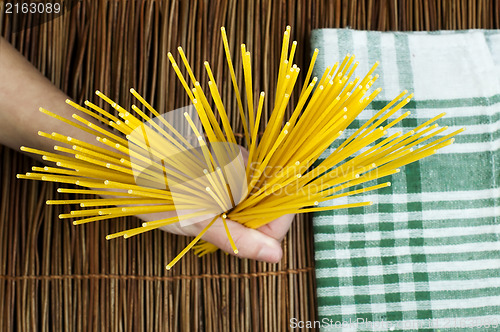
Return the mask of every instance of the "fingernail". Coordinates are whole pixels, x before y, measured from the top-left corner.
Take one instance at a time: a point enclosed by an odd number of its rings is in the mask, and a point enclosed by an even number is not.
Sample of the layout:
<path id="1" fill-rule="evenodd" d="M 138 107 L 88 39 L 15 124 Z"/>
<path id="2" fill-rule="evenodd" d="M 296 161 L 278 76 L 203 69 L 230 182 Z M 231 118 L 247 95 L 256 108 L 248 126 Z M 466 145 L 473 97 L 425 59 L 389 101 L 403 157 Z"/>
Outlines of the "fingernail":
<path id="1" fill-rule="evenodd" d="M 261 261 L 271 262 L 274 263 L 278 262 L 281 258 L 281 252 L 280 248 L 276 246 L 272 246 L 264 245 L 259 251 L 257 255 L 257 259 Z"/>

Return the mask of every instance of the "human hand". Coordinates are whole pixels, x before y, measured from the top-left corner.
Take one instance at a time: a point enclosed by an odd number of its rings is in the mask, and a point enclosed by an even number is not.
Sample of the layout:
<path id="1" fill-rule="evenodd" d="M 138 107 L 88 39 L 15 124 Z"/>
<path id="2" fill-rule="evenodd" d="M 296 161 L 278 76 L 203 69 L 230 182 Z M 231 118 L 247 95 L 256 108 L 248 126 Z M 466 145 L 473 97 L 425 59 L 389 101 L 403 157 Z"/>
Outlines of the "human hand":
<path id="1" fill-rule="evenodd" d="M 282 256 L 281 242 L 288 231 L 295 215 L 291 214 L 282 216 L 267 224 L 257 229 L 252 229 L 230 219 L 226 219 L 227 226 L 238 250 L 237 256 L 243 258 L 248 258 L 271 263 L 276 263 L 280 261 Z M 227 237 L 222 220 L 219 218 L 202 237 L 202 239 L 211 243 L 227 253 L 234 254 L 233 250 Z M 160 229 L 167 232 L 187 236 L 195 236 L 199 234 L 212 219 L 208 219 L 189 225 L 181 226 L 178 222 L 167 226 L 162 226 Z M 137 216 L 144 221 L 152 221 L 176 216 L 174 212 L 143 215 Z"/>
<path id="2" fill-rule="evenodd" d="M 282 256 L 281 242 L 288 231 L 294 218 L 295 214 L 289 214 L 280 217 L 265 225 L 257 229 L 252 229 L 230 219 L 226 219 L 227 226 L 238 250 L 237 256 L 243 258 L 248 258 L 271 263 L 276 263 L 280 261 Z M 211 243 L 227 253 L 234 254 L 232 247 L 226 233 L 222 220 L 219 218 L 202 237 L 202 239 Z M 180 222 L 160 227 L 161 230 L 179 235 L 190 236 L 196 236 L 213 220 L 210 218 L 193 224 L 181 226 Z M 163 213 L 159 213 L 140 215 L 137 216 L 146 222 L 163 219 L 175 216 L 175 212 L 167 212 Z M 240 146 L 240 148 L 246 165 L 248 155 L 247 150 Z"/>
<path id="3" fill-rule="evenodd" d="M 65 103 L 67 97 L 48 80 L 6 41 L 0 37 L 0 49 L 2 56 L 1 68 L 4 77 L 8 77 L 8 82 L 0 91 L 0 98 L 2 109 L 11 111 L 0 112 L 0 142 L 15 149 L 23 145 L 47 151 L 52 151 L 54 141 L 48 140 L 41 140 L 37 133 L 39 130 L 45 132 L 59 132 L 85 142 L 95 143 L 95 137 L 85 131 L 77 130 L 63 122 L 53 119 L 47 119 L 46 115 L 39 112 L 32 112 L 41 105 L 65 118 L 71 119 L 74 109 Z M 283 216 L 256 230 L 248 228 L 237 222 L 227 219 L 228 227 L 239 251 L 238 256 L 270 262 L 277 262 L 281 259 L 282 253 L 280 242 L 288 230 L 293 219 L 293 215 Z M 218 219 L 202 238 L 229 253 L 233 253 L 222 222 Z M 177 224 L 161 227 L 164 231 L 187 236 L 196 236 L 210 220 L 183 227 Z M 138 217 L 146 221 L 158 220 L 174 216 L 174 213 L 145 214 Z M 14 98 L 20 89 L 23 91 L 22 98 Z M 82 117 L 92 122 L 94 120 L 83 113 Z M 242 149 L 244 159 L 247 151 Z M 105 195 L 104 198 L 119 198 Z M 29 117 L 30 121 L 23 121 Z M 100 191 L 107 190 L 100 187 Z M 25 82 L 30 82 L 28 87 Z"/>

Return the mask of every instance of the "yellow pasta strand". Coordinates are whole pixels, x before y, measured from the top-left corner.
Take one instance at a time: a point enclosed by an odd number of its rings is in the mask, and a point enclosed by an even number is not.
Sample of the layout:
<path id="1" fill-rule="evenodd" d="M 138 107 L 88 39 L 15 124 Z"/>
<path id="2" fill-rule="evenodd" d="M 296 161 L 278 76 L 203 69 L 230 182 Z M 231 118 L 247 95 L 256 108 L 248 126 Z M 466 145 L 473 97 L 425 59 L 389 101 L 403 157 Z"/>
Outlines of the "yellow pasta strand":
<path id="1" fill-rule="evenodd" d="M 402 111 L 414 95 L 404 90 L 334 148 L 334 143 L 382 90 L 376 86 L 379 75 L 375 72 L 379 62 L 375 63 L 364 76 L 354 76 L 359 69 L 355 56 L 350 54 L 326 68 L 320 77 L 311 78 L 319 51 L 315 48 L 300 91 L 294 89 L 302 70 L 293 62 L 299 49 L 296 40 L 290 44 L 291 27 L 287 26 L 284 32 L 277 72 L 274 100 L 267 100 L 263 91 L 255 104 L 252 59 L 244 43 L 240 45 L 241 68 L 234 67 L 225 28 L 221 28 L 222 43 L 239 117 L 231 120 L 221 96 L 227 97 L 217 85 L 210 65 L 205 60 L 204 67 L 208 76 L 209 95 L 205 93 L 196 77 L 199 66 L 191 66 L 182 47 L 177 48 L 181 60 L 178 64 L 170 52 L 167 56 L 196 113 L 185 113 L 175 120 L 185 121 L 185 128 L 176 128 L 132 87 L 129 91 L 139 103 L 126 109 L 98 90 L 95 95 L 113 108 L 111 113 L 87 100 L 82 107 L 69 99 L 65 102 L 80 112 L 67 119 L 40 107 L 41 112 L 91 135 L 97 142 L 85 142 L 61 133 L 38 132 L 39 136 L 56 141 L 53 153 L 21 146 L 22 151 L 42 156 L 51 166 L 33 166 L 31 171 L 16 177 L 22 179 L 72 184 L 82 188 L 59 188 L 57 193 L 84 196 L 46 200 L 49 205 L 78 204 L 80 208 L 60 215 L 62 219 L 72 218 L 75 225 L 142 214 L 165 213 L 165 218 L 144 223 L 139 227 L 108 234 L 105 239 L 128 238 L 185 220 L 211 220 L 186 248 L 165 267 L 170 270 L 192 247 L 199 256 L 218 250 L 214 245 L 200 239 L 220 217 L 233 252 L 237 255 L 238 249 L 229 231 L 227 218 L 248 228 L 258 228 L 286 214 L 313 212 L 369 206 L 370 202 L 334 205 L 337 199 L 380 189 L 392 185 L 386 182 L 361 188 L 355 186 L 398 173 L 403 166 L 429 156 L 452 143 L 464 128 L 449 133 L 447 127 L 439 127 L 436 123 L 445 113 L 437 115 L 406 132 L 387 133 L 411 113 Z M 241 160 L 236 131 L 231 124 L 241 125 L 248 150 L 246 166 Z M 268 106 L 272 109 L 268 118 L 262 114 Z M 186 78 L 179 67 L 180 62 L 186 68 Z M 195 146 L 189 142 L 194 136 L 197 140 Z M 293 107 L 288 118 L 289 101 Z M 327 157 L 320 159 L 327 150 Z M 240 89 L 238 80 L 244 84 Z"/>
<path id="2" fill-rule="evenodd" d="M 200 239 L 213 224 L 220 216 L 216 216 L 188 245 L 188 246 L 179 253 L 166 267 L 167 270 L 170 270 L 176 262 L 186 254 Z"/>

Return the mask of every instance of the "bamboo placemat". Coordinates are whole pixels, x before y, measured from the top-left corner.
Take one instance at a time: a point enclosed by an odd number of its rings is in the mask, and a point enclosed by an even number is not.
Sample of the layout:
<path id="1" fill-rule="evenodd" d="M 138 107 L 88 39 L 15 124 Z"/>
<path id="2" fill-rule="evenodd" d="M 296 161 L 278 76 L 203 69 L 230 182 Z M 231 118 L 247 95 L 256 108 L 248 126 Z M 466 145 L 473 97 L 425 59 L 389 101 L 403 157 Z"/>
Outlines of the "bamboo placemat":
<path id="1" fill-rule="evenodd" d="M 57 214 L 69 211 L 68 207 L 46 206 L 44 201 L 57 196 L 54 184 L 15 180 L 15 174 L 28 171 L 34 161 L 0 145 L 0 191 L 0 331 L 64 330 L 139 331 L 271 331 L 286 330 L 291 317 L 313 321 L 316 317 L 312 232 L 309 216 L 298 216 L 283 243 L 284 257 L 280 264 L 274 265 L 239 259 L 220 253 L 200 259 L 189 254 L 168 273 L 164 265 L 188 243 L 189 239 L 155 231 L 131 239 L 106 241 L 104 237 L 111 231 L 137 225 L 138 221 L 131 218 L 79 226 L 58 220 Z M 255 91 L 263 90 L 273 96 L 282 35 L 287 24 L 292 25 L 292 37 L 299 42 L 300 49 L 296 55 L 298 65 L 305 69 L 309 57 L 308 38 L 313 28 L 340 27 L 375 30 L 418 30 L 492 28 L 500 26 L 500 7 L 498 1 L 431 1 L 324 0 L 320 1 L 107 1 L 82 0 L 69 13 L 41 26 L 12 33 L 12 23 L 0 11 L 1 34 L 17 48 L 45 75 L 77 102 L 81 103 L 86 99 L 96 101 L 93 94 L 97 88 L 125 106 L 130 105 L 129 87 L 134 87 L 161 112 L 185 105 L 188 99 L 168 63 L 166 53 L 182 45 L 200 82 L 207 84 L 202 61 L 210 61 L 218 82 L 222 83 L 222 96 L 232 114 L 233 126 L 240 127 L 228 73 L 224 63 L 219 28 L 224 25 L 228 32 L 239 79 L 243 83 L 238 44 L 245 42 L 253 57 L 252 66 L 255 77 Z M 267 120 L 271 100 L 267 100 L 264 116 Z"/>

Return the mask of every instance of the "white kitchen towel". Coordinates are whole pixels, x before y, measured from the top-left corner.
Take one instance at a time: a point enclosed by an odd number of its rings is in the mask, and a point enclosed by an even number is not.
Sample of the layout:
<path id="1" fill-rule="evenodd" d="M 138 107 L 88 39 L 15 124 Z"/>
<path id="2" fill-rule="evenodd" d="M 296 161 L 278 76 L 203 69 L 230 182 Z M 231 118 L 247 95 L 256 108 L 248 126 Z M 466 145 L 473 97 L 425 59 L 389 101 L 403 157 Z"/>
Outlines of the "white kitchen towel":
<path id="1" fill-rule="evenodd" d="M 408 110 L 412 113 L 388 134 L 398 131 L 406 132 L 444 111 L 448 114 L 437 122 L 442 126 L 450 126 L 450 132 L 465 126 L 466 131 L 457 136 L 455 143 L 422 160 L 403 167 L 400 173 L 380 179 L 378 183 L 391 181 L 393 186 L 378 191 L 334 200 L 336 205 L 366 201 L 373 201 L 373 206 L 343 210 L 325 211 L 314 215 L 315 247 L 319 324 L 326 331 L 419 330 L 438 331 L 462 331 L 467 326 L 486 331 L 500 331 L 500 61 L 500 32 L 479 30 L 426 32 L 372 32 L 343 29 L 314 30 L 311 37 L 311 47 L 320 49 L 314 72 L 320 77 L 325 68 L 344 58 L 347 53 L 354 54 L 359 64 L 354 74 L 363 77 L 376 61 L 381 61 L 376 73 L 380 75 L 372 90 L 382 86 L 383 90 L 342 136 L 346 137 L 405 89 L 415 94 L 414 98 L 397 116 Z M 334 150 L 330 148 L 323 154 L 323 158 Z"/>

